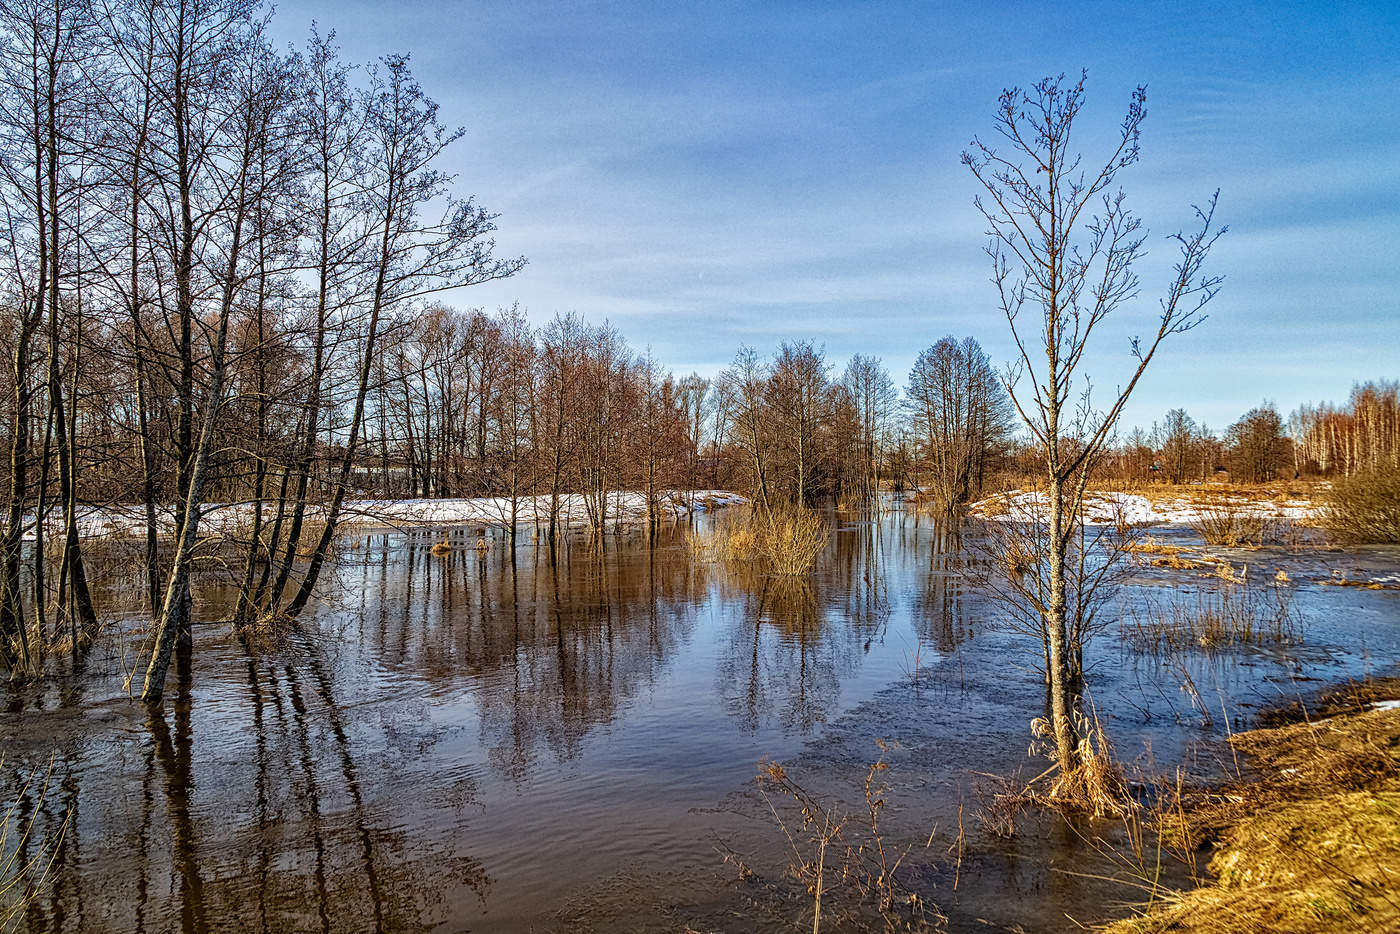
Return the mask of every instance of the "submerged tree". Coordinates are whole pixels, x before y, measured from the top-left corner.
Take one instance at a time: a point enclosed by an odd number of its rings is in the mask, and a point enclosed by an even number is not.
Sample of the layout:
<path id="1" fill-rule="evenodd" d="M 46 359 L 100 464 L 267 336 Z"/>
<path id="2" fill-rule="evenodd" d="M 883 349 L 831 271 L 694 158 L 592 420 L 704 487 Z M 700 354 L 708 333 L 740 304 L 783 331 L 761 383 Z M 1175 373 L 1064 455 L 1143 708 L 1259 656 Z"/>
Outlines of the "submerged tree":
<path id="1" fill-rule="evenodd" d="M 1011 400 L 1039 450 L 1046 484 L 1046 531 L 1034 560 L 1038 570 L 1021 589 L 1043 623 L 1051 724 L 1058 767 L 1067 779 L 1077 774 L 1079 738 L 1071 713 L 1079 687 L 1072 675 L 1073 622 L 1067 615 L 1069 576 L 1078 565 L 1071 551 L 1082 537 L 1082 505 L 1091 467 L 1110 439 L 1126 402 L 1163 341 L 1203 322 L 1202 308 L 1216 294 L 1222 279 L 1202 273 L 1209 250 L 1225 229 L 1212 230 L 1216 196 L 1196 212 L 1200 225 L 1194 233 L 1173 235 L 1181 251 L 1150 335 L 1130 341 L 1131 372 L 1104 410 L 1094 406 L 1083 364 L 1093 333 L 1105 318 L 1138 295 L 1140 282 L 1133 266 L 1144 254 L 1145 231 L 1116 186 L 1118 172 L 1138 161 L 1140 128 L 1145 114 L 1145 87 L 1135 90 L 1115 146 L 1106 159 L 1086 166 L 1070 145 L 1071 128 L 1083 105 L 1085 77 L 1067 84 L 1063 76 L 1045 78 L 1028 90 L 1013 87 L 1001 94 L 994 126 L 1003 141 L 994 146 L 976 138 L 961 159 L 986 190 L 974 202 L 988 223 L 989 246 L 1000 308 L 1008 322 L 1018 355 L 1005 377 Z"/>
<path id="2" fill-rule="evenodd" d="M 939 509 L 950 515 L 981 491 L 992 446 L 1006 437 L 1012 417 L 1005 390 L 981 346 L 971 336 L 959 342 L 948 336 L 921 352 L 911 372 L 906 393 L 906 404 L 914 424 L 926 485 Z"/>

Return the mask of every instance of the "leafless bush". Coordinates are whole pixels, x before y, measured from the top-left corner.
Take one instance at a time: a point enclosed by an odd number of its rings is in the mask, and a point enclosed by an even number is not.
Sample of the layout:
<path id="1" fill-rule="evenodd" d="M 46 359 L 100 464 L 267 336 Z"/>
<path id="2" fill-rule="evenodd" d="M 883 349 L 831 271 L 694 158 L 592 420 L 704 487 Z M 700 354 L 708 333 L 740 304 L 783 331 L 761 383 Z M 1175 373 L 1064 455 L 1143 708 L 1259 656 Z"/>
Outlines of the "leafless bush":
<path id="1" fill-rule="evenodd" d="M 1189 525 L 1211 546 L 1234 547 L 1262 544 L 1269 526 L 1269 521 L 1255 512 L 1246 501 L 1235 499 L 1219 499 L 1201 509 Z"/>
<path id="2" fill-rule="evenodd" d="M 1355 543 L 1392 544 L 1400 543 L 1400 468 L 1353 476 L 1334 483 L 1328 495 L 1323 513 L 1323 524 L 1330 536 L 1340 541 Z"/>

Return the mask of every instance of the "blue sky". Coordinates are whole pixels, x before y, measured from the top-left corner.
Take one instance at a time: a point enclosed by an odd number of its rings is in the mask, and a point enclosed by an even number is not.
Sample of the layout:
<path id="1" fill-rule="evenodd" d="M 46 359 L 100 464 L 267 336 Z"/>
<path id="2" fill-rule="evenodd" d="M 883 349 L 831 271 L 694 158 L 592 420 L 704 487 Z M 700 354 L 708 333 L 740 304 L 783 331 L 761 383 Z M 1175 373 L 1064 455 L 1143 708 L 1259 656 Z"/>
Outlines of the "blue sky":
<path id="1" fill-rule="evenodd" d="M 275 32 L 299 43 L 312 19 L 334 30 L 349 61 L 408 51 L 424 89 L 441 103 L 444 121 L 468 129 L 447 159 L 463 190 L 500 215 L 499 250 L 531 261 L 519 277 L 453 294 L 454 304 L 492 308 L 519 301 L 538 324 L 566 310 L 609 321 L 677 372 L 716 373 L 743 342 L 769 352 L 785 339 L 805 338 L 823 346 L 835 371 L 856 351 L 880 356 L 901 386 L 918 351 L 944 335 L 974 335 L 998 363 L 1013 353 L 988 275 L 983 222 L 971 204 L 977 185 L 958 157 L 974 135 L 990 136 L 998 92 L 1055 73 L 1089 70 L 1088 101 L 1075 133 L 1088 158 L 1105 150 L 1137 84 L 1149 86 L 1142 161 L 1121 176 L 1122 187 L 1150 230 L 1141 299 L 1105 330 L 1086 366 L 1103 398 L 1126 372 L 1128 338 L 1148 331 L 1174 255 L 1165 236 L 1192 222 L 1191 206 L 1221 188 L 1219 218 L 1230 226 L 1209 267 L 1228 278 L 1205 326 L 1166 345 L 1126 411 L 1125 424 L 1145 426 L 1176 405 L 1218 430 L 1267 397 L 1286 413 L 1303 401 L 1343 400 L 1355 380 L 1400 377 L 1400 4 L 1001 4 L 991 13 L 960 3 L 797 4 L 289 2 L 278 5 Z"/>

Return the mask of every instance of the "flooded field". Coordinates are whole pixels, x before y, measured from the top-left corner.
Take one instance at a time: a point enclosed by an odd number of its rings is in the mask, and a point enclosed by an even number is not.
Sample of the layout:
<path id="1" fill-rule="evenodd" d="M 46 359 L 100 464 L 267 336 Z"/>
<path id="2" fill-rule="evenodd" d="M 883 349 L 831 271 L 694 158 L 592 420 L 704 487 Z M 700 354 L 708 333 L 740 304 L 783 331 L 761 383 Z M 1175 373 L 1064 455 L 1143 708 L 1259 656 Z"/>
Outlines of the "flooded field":
<path id="1" fill-rule="evenodd" d="M 870 518 L 841 514 L 809 586 L 734 576 L 696 554 L 712 520 L 666 530 L 655 544 L 635 532 L 609 538 L 602 550 L 581 537 L 551 555 L 527 544 L 429 554 L 441 531 L 362 533 L 345 541 L 326 598 L 306 632 L 245 643 L 219 621 L 217 588 L 205 588 L 193 651 L 159 715 L 132 700 L 123 681 L 136 662 L 136 637 L 103 639 L 81 666 L 8 691 L 1 727 L 7 786 L 54 760 L 46 795 L 32 785 L 18 800 L 17 820 L 35 820 L 30 845 L 54 840 L 51 886 L 19 925 L 27 931 L 359 931 L 792 930 L 812 922 L 804 893 L 782 875 L 793 851 L 753 781 L 761 759 L 776 760 L 815 794 L 858 810 L 867 768 L 887 740 L 885 833 L 909 851 L 901 871 L 954 931 L 1062 930 L 1120 914 L 1137 893 L 1104 879 L 1087 830 L 1030 815 L 1012 839 L 991 834 L 977 817 L 983 773 L 1036 775 L 1044 761 L 1027 757 L 1031 719 L 1044 713 L 1037 646 L 967 582 L 965 541 L 897 503 Z M 1226 555 L 1255 587 L 1285 589 L 1301 641 L 1207 651 L 1149 652 L 1119 632 L 1126 610 L 1230 587 L 1216 575 L 1139 566 L 1086 654 L 1090 698 L 1124 759 L 1168 771 L 1184 761 L 1205 776 L 1224 767 L 1219 739 L 1258 710 L 1351 676 L 1392 672 L 1400 658 L 1400 591 L 1326 585 L 1323 580 L 1377 580 L 1400 571 L 1398 550 L 1263 549 Z M 1190 544 L 1188 529 L 1158 529 L 1159 540 Z"/>

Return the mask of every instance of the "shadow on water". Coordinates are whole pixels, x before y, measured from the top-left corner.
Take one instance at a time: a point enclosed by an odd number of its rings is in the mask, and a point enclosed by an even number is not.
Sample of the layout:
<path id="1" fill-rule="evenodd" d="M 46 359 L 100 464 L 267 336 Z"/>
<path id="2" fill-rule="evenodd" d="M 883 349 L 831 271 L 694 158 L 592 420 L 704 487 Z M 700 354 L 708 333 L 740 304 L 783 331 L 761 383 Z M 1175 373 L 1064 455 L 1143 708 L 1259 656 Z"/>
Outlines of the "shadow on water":
<path id="1" fill-rule="evenodd" d="M 99 642 L 85 658 L 26 686 L 11 683 L 1 724 L 7 787 L 55 753 L 53 792 L 19 797 L 14 813 L 56 844 L 52 885 L 29 906 L 20 928 L 32 931 L 506 931 L 737 926 L 750 894 L 720 875 L 710 840 L 728 839 L 781 873 L 782 839 L 748 793 L 758 760 L 779 758 L 818 789 L 838 795 L 860 781 L 878 738 L 893 740 L 889 821 L 915 835 L 953 825 L 975 798 L 975 772 L 1041 768 L 1026 759 L 1027 725 L 1043 699 L 1034 650 L 968 583 L 962 530 L 911 511 L 885 508 L 864 516 L 836 515 L 830 544 L 809 580 L 780 580 L 705 562 L 689 541 L 707 526 L 615 535 L 604 549 L 586 540 L 512 549 L 500 537 L 477 549 L 475 529 L 361 532 L 345 540 L 315 620 L 275 645 L 229 634 L 216 585 L 201 591 L 193 650 L 182 653 L 165 709 L 147 713 L 123 688 L 142 634 Z M 1246 710 L 1297 690 L 1308 678 L 1335 680 L 1397 654 L 1393 593 L 1349 592 L 1346 618 L 1329 610 L 1336 588 L 1297 587 L 1298 606 L 1312 620 L 1302 646 L 1167 660 L 1132 653 L 1108 633 L 1093 648 L 1089 690 L 1127 758 L 1149 745 L 1160 764 L 1177 762 L 1228 728 L 1221 716 L 1209 723 L 1182 692 L 1183 673 L 1238 726 Z M 1046 824 L 1011 842 L 980 834 L 968 814 L 972 848 L 955 894 L 946 860 L 925 870 L 955 928 L 1067 929 L 1066 913 L 1095 918 L 1099 900 L 1132 898 L 1051 871 L 1082 855 L 1083 843 L 1069 828 Z M 1182 586 L 1181 578 L 1144 578 L 1133 585 L 1160 594 Z M 126 588 L 112 587 L 109 614 L 121 611 Z M 444 556 L 429 549 L 445 538 L 456 546 Z M 801 908 L 792 906 L 773 929 L 783 930 Z"/>

